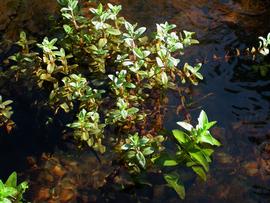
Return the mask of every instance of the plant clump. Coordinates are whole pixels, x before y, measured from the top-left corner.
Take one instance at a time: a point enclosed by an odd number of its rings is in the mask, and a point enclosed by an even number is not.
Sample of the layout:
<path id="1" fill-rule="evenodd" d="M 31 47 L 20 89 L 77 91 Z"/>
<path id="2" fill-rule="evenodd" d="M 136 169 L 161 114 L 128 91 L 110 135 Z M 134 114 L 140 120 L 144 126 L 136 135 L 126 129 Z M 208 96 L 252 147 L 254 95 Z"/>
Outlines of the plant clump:
<path id="1" fill-rule="evenodd" d="M 17 43 L 21 50 L 8 58 L 10 67 L 2 73 L 1 77 L 11 77 L 10 82 L 21 84 L 29 90 L 36 90 L 41 91 L 47 96 L 45 101 L 40 102 L 45 108 L 49 107 L 55 115 L 55 119 L 59 119 L 58 114 L 66 114 L 71 122 L 62 121 L 69 130 L 81 148 L 90 147 L 100 154 L 112 151 L 118 155 L 118 163 L 123 163 L 134 176 L 146 171 L 171 167 L 176 169 L 171 172 L 164 171 L 164 178 L 170 186 L 176 190 L 180 197 L 184 198 L 184 187 L 179 174 L 175 167 L 179 164 L 183 164 L 190 168 L 204 180 L 209 169 L 210 157 L 213 152 L 212 147 L 219 146 L 219 142 L 210 134 L 209 130 L 216 122 L 209 122 L 205 112 L 201 112 L 198 125 L 194 127 L 188 123 L 182 122 L 177 123 L 187 131 L 174 130 L 170 133 L 161 133 L 160 129 L 151 124 L 158 113 L 162 114 L 161 106 L 165 104 L 166 91 L 170 90 L 178 92 L 182 97 L 180 89 L 188 82 L 195 85 L 204 78 L 199 71 L 202 65 L 200 63 L 193 66 L 187 63 L 181 69 L 179 60 L 184 53 L 184 49 L 199 42 L 193 38 L 194 33 L 186 31 L 179 33 L 175 31 L 176 26 L 167 22 L 156 25 L 156 32 L 150 37 L 145 34 L 146 28 L 131 23 L 118 15 L 122 6 L 109 4 L 105 6 L 101 4 L 89 8 L 87 2 L 80 3 L 76 0 L 57 0 L 61 6 L 62 19 L 56 26 L 59 38 L 53 38 L 45 37 L 41 43 L 37 43 L 33 40 L 28 40 L 24 31 L 20 35 L 20 39 Z M 165 146 L 165 142 L 173 142 L 176 149 L 173 153 L 169 153 Z M 9 119 L 11 114 L 8 107 L 8 112 L 0 114 Z M 3 107 L 10 104 L 6 102 Z"/>

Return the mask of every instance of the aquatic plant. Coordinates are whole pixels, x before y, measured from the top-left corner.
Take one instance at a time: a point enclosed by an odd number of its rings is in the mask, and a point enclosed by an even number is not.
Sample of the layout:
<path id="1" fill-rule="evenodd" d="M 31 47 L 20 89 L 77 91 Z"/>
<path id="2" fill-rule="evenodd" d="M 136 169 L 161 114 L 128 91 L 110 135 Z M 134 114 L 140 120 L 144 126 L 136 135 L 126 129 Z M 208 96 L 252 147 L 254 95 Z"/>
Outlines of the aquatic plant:
<path id="1" fill-rule="evenodd" d="M 219 141 L 214 138 L 208 130 L 217 123 L 215 121 L 209 122 L 206 113 L 202 110 L 198 119 L 198 123 L 195 128 L 190 124 L 186 122 L 182 121 L 176 123 L 186 130 L 183 131 L 176 129 L 172 131 L 172 133 L 176 141 L 177 148 L 175 153 L 170 154 L 165 151 L 160 155 L 153 158 L 152 161 L 158 165 L 165 167 L 174 167 L 181 164 L 191 168 L 202 180 L 206 181 L 206 174 L 209 170 L 209 163 L 211 163 L 211 156 L 214 151 L 213 148 L 215 146 L 220 146 Z M 176 171 L 178 170 L 174 170 L 169 173 L 164 173 L 164 177 L 167 182 L 178 194 L 182 199 L 185 197 L 185 189 L 183 184 L 181 181 L 179 172 Z"/>
<path id="2" fill-rule="evenodd" d="M 216 122 L 209 122 L 203 110 L 199 117 L 199 123 L 195 128 L 184 122 L 178 123 L 188 131 L 186 133 L 175 129 L 171 135 L 160 132 L 160 128 L 154 126 L 153 122 L 158 114 L 162 114 L 161 106 L 165 104 L 167 90 L 178 92 L 180 97 L 184 97 L 180 90 L 187 81 L 195 85 L 204 78 L 199 71 L 202 65 L 200 63 L 193 66 L 187 63 L 181 68 L 179 59 L 184 53 L 185 48 L 199 42 L 193 38 L 194 33 L 186 31 L 178 34 L 175 30 L 176 26 L 167 22 L 156 25 L 156 31 L 151 38 L 145 34 L 146 28 L 130 23 L 122 17 L 118 16 L 122 6 L 115 6 L 111 4 L 104 5 L 100 4 L 95 8 L 87 6 L 87 2 L 80 3 L 76 0 L 58 0 L 61 7 L 61 14 L 63 18 L 56 28 L 59 38 L 53 38 L 45 37 L 41 43 L 37 43 L 33 40 L 28 40 L 24 31 L 20 35 L 20 40 L 16 43 L 21 47 L 21 51 L 9 57 L 10 67 L 5 72 L 5 78 L 10 77 L 10 82 L 21 83 L 28 89 L 40 91 L 47 96 L 45 101 L 35 101 L 35 103 L 50 108 L 55 115 L 54 119 L 61 119 L 57 115 L 66 114 L 68 119 L 60 120 L 68 129 L 82 149 L 87 146 L 92 148 L 97 152 L 104 153 L 109 150 L 113 150 L 120 157 L 119 162 L 124 164 L 134 176 L 151 169 L 176 166 L 180 163 L 192 168 L 201 178 L 206 179 L 205 172 L 209 170 L 210 157 L 213 151 L 210 147 L 220 145 L 218 141 L 210 135 L 209 130 Z M 168 184 L 176 190 L 180 197 L 184 199 L 184 187 L 180 180 L 178 172 L 169 173 L 164 172 L 164 177 Z M 163 142 L 173 142 L 177 149 L 172 156 L 168 153 Z M 172 141 L 172 134 L 177 139 Z"/>
<path id="3" fill-rule="evenodd" d="M 4 124 L 7 128 L 8 126 L 12 127 L 14 123 L 13 122 L 11 119 L 12 113 L 13 115 L 12 107 L 9 105 L 13 103 L 13 102 L 14 101 L 10 100 L 3 101 L 1 94 L 0 97 L 0 127 L 4 126 Z"/>
<path id="4" fill-rule="evenodd" d="M 259 56 L 257 57 L 258 61 L 257 64 L 256 64 L 251 67 L 255 70 L 253 71 L 259 72 L 261 76 L 265 77 L 269 71 L 270 65 L 268 62 L 264 62 L 264 59 L 269 55 L 270 39 L 270 34 L 269 32 L 266 38 L 261 36 L 257 39 L 259 39 L 259 46 L 258 48 L 254 48 L 254 46 L 251 50 L 252 55 L 253 53 L 253 59 L 256 59 L 255 55 L 257 52 Z"/>
<path id="5" fill-rule="evenodd" d="M 28 183 L 25 181 L 19 184 L 17 184 L 17 173 L 15 172 L 13 172 L 8 178 L 4 184 L 1 179 L 0 182 L 0 202 L 3 203 L 22 203 L 23 201 L 23 195 L 27 189 L 28 187 Z"/>
<path id="6" fill-rule="evenodd" d="M 270 34 L 269 32 L 266 38 L 265 38 L 261 36 L 259 38 L 260 42 L 259 47 L 258 49 L 261 54 L 266 56 L 267 55 L 269 54 L 270 38 Z"/>
<path id="7" fill-rule="evenodd" d="M 145 136 L 144 136 L 140 138 L 137 132 L 133 135 L 129 135 L 125 142 L 126 143 L 121 146 L 121 150 L 126 151 L 125 158 L 126 161 L 128 165 L 128 167 L 132 168 L 131 170 L 135 172 L 140 172 L 140 168 L 142 169 L 146 169 L 148 163 L 146 162 L 151 160 L 148 157 L 152 155 L 155 151 L 156 150 L 154 145 L 153 140 L 151 140 Z"/>

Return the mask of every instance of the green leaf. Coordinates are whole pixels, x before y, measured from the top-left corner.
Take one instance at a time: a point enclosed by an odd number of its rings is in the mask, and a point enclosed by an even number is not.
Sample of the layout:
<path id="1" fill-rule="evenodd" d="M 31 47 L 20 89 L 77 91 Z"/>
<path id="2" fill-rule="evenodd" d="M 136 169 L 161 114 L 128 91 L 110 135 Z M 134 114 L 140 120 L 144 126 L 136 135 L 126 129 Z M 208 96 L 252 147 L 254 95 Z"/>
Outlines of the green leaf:
<path id="1" fill-rule="evenodd" d="M 53 64 L 49 63 L 47 66 L 47 72 L 50 74 L 54 72 L 55 64 Z"/>
<path id="2" fill-rule="evenodd" d="M 201 73 L 197 72 L 195 73 L 194 73 L 197 78 L 201 80 L 203 80 L 203 77 Z"/>
<path id="3" fill-rule="evenodd" d="M 136 152 L 134 151 L 128 151 L 127 154 L 127 158 L 130 159 L 134 158 L 136 156 Z"/>
<path id="4" fill-rule="evenodd" d="M 6 186 L 13 187 L 15 188 L 17 185 L 17 173 L 15 172 L 13 172 L 8 178 L 6 182 L 5 183 Z"/>
<path id="5" fill-rule="evenodd" d="M 72 34 L 73 32 L 73 30 L 71 26 L 65 24 L 64 26 L 63 24 L 63 27 L 66 33 L 68 34 Z"/>
<path id="6" fill-rule="evenodd" d="M 126 29 L 126 30 L 130 32 L 134 32 L 132 31 L 134 30 L 132 25 L 127 21 L 126 20 L 124 24 Z"/>
<path id="7" fill-rule="evenodd" d="M 168 83 L 168 77 L 166 73 L 164 72 L 162 72 L 161 75 L 161 80 L 163 85 L 167 85 Z"/>
<path id="8" fill-rule="evenodd" d="M 133 52 L 138 58 L 143 59 L 144 58 L 144 54 L 143 53 L 139 48 L 135 48 L 134 47 Z"/>
<path id="9" fill-rule="evenodd" d="M 6 198 L 3 198 L 1 203 L 12 203 L 12 201 Z M 1 200 L 1 199 L 0 198 L 0 200 Z"/>
<path id="10" fill-rule="evenodd" d="M 128 112 L 127 111 L 123 109 L 122 111 L 121 109 L 121 113 L 120 111 L 122 118 L 126 119 L 128 115 Z"/>
<path id="11" fill-rule="evenodd" d="M 148 57 L 151 53 L 150 51 L 146 50 L 143 51 L 144 58 Z"/>
<path id="12" fill-rule="evenodd" d="M 134 107 L 130 108 L 127 110 L 129 115 L 133 115 L 139 111 L 139 109 Z"/>
<path id="13" fill-rule="evenodd" d="M 138 29 L 137 28 L 136 33 L 139 37 L 140 36 L 146 31 L 146 28 L 144 27 L 142 27 Z"/>
<path id="14" fill-rule="evenodd" d="M 102 14 L 103 10 L 103 5 L 100 3 L 97 8 L 97 14 L 100 15 Z"/>
<path id="15" fill-rule="evenodd" d="M 164 178 L 169 185 L 171 187 L 175 190 L 181 199 L 184 199 L 185 197 L 185 189 L 183 184 L 180 180 L 178 173 L 174 172 L 172 172 L 168 174 L 164 174 Z"/>
<path id="16" fill-rule="evenodd" d="M 82 140 L 87 141 L 89 139 L 90 141 L 88 132 L 82 132 L 81 135 Z M 93 142 L 91 142 L 90 146 L 92 146 Z"/>
<path id="17" fill-rule="evenodd" d="M 75 10 L 77 6 L 78 2 L 77 0 L 72 0 L 74 1 L 68 1 L 70 2 L 69 5 L 72 9 L 73 10 Z"/>
<path id="18" fill-rule="evenodd" d="M 107 31 L 109 34 L 117 36 L 117 35 L 121 35 L 121 31 L 119 29 L 111 28 L 113 27 L 109 28 L 108 27 Z"/>
<path id="19" fill-rule="evenodd" d="M 28 187 L 28 182 L 24 181 L 25 182 L 20 183 L 17 188 L 20 193 L 24 193 L 26 190 L 27 188 L 28 190 L 29 185 Z"/>
<path id="20" fill-rule="evenodd" d="M 206 114 L 205 111 L 202 110 L 200 113 L 198 120 L 198 124 L 199 128 L 203 129 L 206 124 L 208 123 L 208 119 Z"/>
<path id="21" fill-rule="evenodd" d="M 121 146 L 121 150 L 127 150 L 131 148 L 131 145 L 129 144 L 125 144 Z"/>
<path id="22" fill-rule="evenodd" d="M 70 108 L 67 103 L 63 103 L 59 106 L 66 112 L 69 112 L 70 110 Z"/>
<path id="23" fill-rule="evenodd" d="M 209 171 L 209 165 L 205 157 L 204 156 L 204 155 L 201 151 L 197 150 L 192 150 L 194 151 L 189 151 L 190 156 L 203 166 L 203 168 L 206 170 L 204 171 Z"/>
<path id="24" fill-rule="evenodd" d="M 156 57 L 156 60 L 158 67 L 164 67 L 164 65 L 161 59 L 159 58 L 161 57 Z"/>
<path id="25" fill-rule="evenodd" d="M 2 190 L 0 191 L 2 196 L 6 197 L 15 196 L 16 196 L 17 192 L 18 193 L 17 189 L 12 187 L 4 186 L 5 187 L 0 189 Z"/>
<path id="26" fill-rule="evenodd" d="M 176 158 L 166 153 L 162 153 L 159 157 L 156 157 L 151 159 L 152 161 L 153 162 L 158 165 L 165 166 L 175 166 L 179 164 L 179 163 L 176 159 Z"/>
<path id="27" fill-rule="evenodd" d="M 142 152 L 138 151 L 136 154 L 136 158 L 141 167 L 145 169 L 146 165 L 146 161 L 144 155 L 143 156 Z"/>
<path id="28" fill-rule="evenodd" d="M 209 129 L 214 126 L 217 122 L 215 121 L 211 121 L 213 122 L 210 122 L 204 125 L 204 129 L 208 130 Z"/>
<path id="29" fill-rule="evenodd" d="M 169 166 L 167 167 L 176 166 L 179 164 L 176 160 L 172 159 L 170 160 L 164 160 L 163 165 L 164 166 Z"/>
<path id="30" fill-rule="evenodd" d="M 149 138 L 148 138 L 144 136 L 139 140 L 139 145 L 144 146 L 149 142 Z"/>
<path id="31" fill-rule="evenodd" d="M 192 169 L 195 173 L 201 177 L 205 182 L 207 178 L 206 175 L 206 174 L 203 168 L 199 166 L 193 166 Z"/>
<path id="32" fill-rule="evenodd" d="M 103 48 L 107 43 L 107 39 L 105 38 L 101 38 L 98 42 L 98 46 L 99 48 Z"/>
<path id="33" fill-rule="evenodd" d="M 11 104 L 12 103 L 14 102 L 11 100 L 6 100 L 6 101 L 2 103 L 2 105 L 7 106 Z"/>
<path id="34" fill-rule="evenodd" d="M 210 157 L 214 152 L 214 150 L 209 148 L 206 148 L 202 149 L 202 151 L 206 156 Z"/>
<path id="35" fill-rule="evenodd" d="M 0 178 L 0 192 L 5 186 L 5 185 Z"/>
<path id="36" fill-rule="evenodd" d="M 67 13 L 62 13 L 62 16 L 68 19 L 72 19 L 72 15 L 71 15 Z"/>
<path id="37" fill-rule="evenodd" d="M 212 145 L 219 146 L 221 145 L 220 142 L 213 137 L 211 135 L 208 131 L 207 132 L 200 134 L 198 140 L 199 138 L 199 141 L 203 143 L 207 143 Z"/>
<path id="38" fill-rule="evenodd" d="M 187 136 L 183 131 L 177 130 L 173 130 L 172 132 L 174 136 L 180 144 L 183 143 L 183 144 L 188 142 L 189 140 Z"/>
<path id="39" fill-rule="evenodd" d="M 144 153 L 142 154 L 146 156 L 152 154 L 154 151 L 153 147 L 147 147 L 145 148 L 144 148 L 142 153 Z"/>
<path id="40" fill-rule="evenodd" d="M 126 87 L 132 89 L 137 88 L 135 87 L 137 86 L 132 83 L 129 83 L 125 84 Z"/>

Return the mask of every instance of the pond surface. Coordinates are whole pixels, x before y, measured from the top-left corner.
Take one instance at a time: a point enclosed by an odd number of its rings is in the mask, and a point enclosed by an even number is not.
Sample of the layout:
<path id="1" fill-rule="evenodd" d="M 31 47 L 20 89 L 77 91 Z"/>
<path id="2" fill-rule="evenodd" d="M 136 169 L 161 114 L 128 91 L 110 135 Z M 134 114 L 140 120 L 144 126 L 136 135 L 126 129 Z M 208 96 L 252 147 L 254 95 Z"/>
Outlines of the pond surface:
<path id="1" fill-rule="evenodd" d="M 242 50 L 252 46 L 258 46 L 257 36 L 265 36 L 270 30 L 270 15 L 269 2 L 257 0 L 126 0 L 111 0 L 111 2 L 122 4 L 123 8 L 122 14 L 128 19 L 153 30 L 156 23 L 168 21 L 177 25 L 179 30 L 187 30 L 196 32 L 200 45 L 187 50 L 184 59 L 191 63 L 200 62 L 204 63 L 202 71 L 205 80 L 192 89 L 193 100 L 189 110 L 194 121 L 201 109 L 205 109 L 211 120 L 219 121 L 217 126 L 212 133 L 222 142 L 222 146 L 215 152 L 207 182 L 203 182 L 196 178 L 188 182 L 186 198 L 183 202 L 194 203 L 228 202 L 233 203 L 241 202 L 252 203 L 258 202 L 262 203 L 270 201 L 270 80 L 269 73 L 264 76 L 254 70 L 250 58 L 243 56 L 237 56 L 236 49 Z M 148 202 L 179 202 L 177 195 L 172 191 L 157 183 L 152 189 L 146 188 L 139 188 L 134 192 L 142 197 L 137 199 L 126 193 L 117 194 L 112 198 L 103 196 L 111 188 L 106 188 L 99 192 L 99 184 L 103 184 L 108 175 L 113 169 L 109 167 L 111 163 L 105 161 L 97 166 L 91 152 L 78 155 L 71 151 L 48 149 L 41 140 L 37 140 L 35 146 L 28 146 L 25 140 L 20 146 L 10 141 L 1 142 L 9 144 L 9 149 L 14 149 L 14 153 L 1 159 L 1 164 L 5 164 L 5 172 L 0 172 L 3 176 L 15 168 L 24 169 L 26 164 L 22 157 L 18 159 L 22 166 L 15 162 L 17 158 L 35 154 L 36 158 L 42 151 L 54 151 L 54 155 L 50 157 L 43 155 L 39 162 L 40 166 L 35 168 L 31 178 L 36 189 L 29 195 L 37 202 L 48 202 L 43 200 L 44 196 L 49 195 L 48 186 L 54 187 L 60 191 L 60 199 L 51 202 L 75 202 L 72 195 L 80 194 L 81 198 L 80 202 L 113 202 L 113 198 L 118 202 L 135 201 Z M 46 32 L 45 18 L 47 14 L 56 10 L 55 1 L 39 1 L 29 0 L 24 3 L 19 1 L 5 0 L 0 2 L 0 22 L 1 38 L 14 39 L 19 28 L 27 30 L 33 34 Z M 175 122 L 183 119 L 175 114 L 178 98 L 170 94 L 170 102 L 167 109 L 165 128 L 170 129 L 176 128 Z M 32 134 L 41 133 L 28 123 L 29 129 L 33 130 Z M 28 158 L 32 166 L 37 164 L 35 160 Z M 84 191 L 78 188 L 88 187 L 92 188 Z M 21 133 L 20 141 L 25 139 L 21 138 L 27 133 Z M 5 53 L 5 49 L 2 45 L 3 52 L 2 57 Z M 6 147 L 0 150 L 5 153 Z M 86 170 L 91 171 L 87 175 Z M 47 171 L 53 171 L 52 175 Z M 77 187 L 76 192 L 73 187 Z"/>

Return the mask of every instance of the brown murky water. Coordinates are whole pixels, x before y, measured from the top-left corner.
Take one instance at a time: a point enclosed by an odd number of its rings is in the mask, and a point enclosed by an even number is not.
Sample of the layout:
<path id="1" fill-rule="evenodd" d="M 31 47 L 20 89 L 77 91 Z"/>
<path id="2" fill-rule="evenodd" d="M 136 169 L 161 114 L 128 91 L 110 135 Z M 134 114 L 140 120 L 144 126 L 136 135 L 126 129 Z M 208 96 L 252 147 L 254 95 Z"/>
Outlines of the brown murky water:
<path id="1" fill-rule="evenodd" d="M 148 27 L 153 30 L 156 23 L 168 21 L 176 24 L 180 30 L 195 31 L 200 42 L 199 46 L 187 50 L 185 60 L 192 62 L 199 61 L 204 63 L 203 74 L 205 79 L 199 86 L 193 88 L 193 103 L 189 109 L 195 119 L 200 109 L 205 109 L 212 120 L 218 120 L 218 126 L 212 132 L 222 141 L 223 146 L 217 150 L 207 182 L 203 182 L 198 179 L 190 178 L 186 181 L 187 187 L 187 198 L 182 202 L 203 202 L 207 203 L 224 202 L 236 203 L 240 202 L 253 203 L 258 202 L 262 203 L 270 201 L 270 85 L 269 74 L 264 77 L 253 71 L 250 61 L 242 57 L 228 57 L 228 53 L 237 48 L 242 50 L 253 45 L 257 46 L 257 37 L 270 31 L 270 1 L 250 0 L 111 0 L 110 2 L 122 4 L 123 8 L 122 14 L 129 20 Z M 6 171 L 16 168 L 32 168 L 28 173 L 33 185 L 32 189 L 28 196 L 35 202 L 165 202 L 180 202 L 174 191 L 164 187 L 162 181 L 156 179 L 153 187 L 132 188 L 133 183 L 123 178 L 127 174 L 118 174 L 112 177 L 114 169 L 106 156 L 100 163 L 91 152 L 80 154 L 64 149 L 59 150 L 49 149 L 55 153 L 51 156 L 43 155 L 41 159 L 27 158 L 31 166 L 18 167 L 14 162 L 21 152 L 26 156 L 36 151 L 46 151 L 39 140 L 40 145 L 23 151 L 24 147 L 17 149 L 17 145 L 11 145 L 16 153 L 3 159 Z M 46 1 L 34 0 L 1 0 L 0 5 L 0 27 L 2 39 L 15 39 L 19 30 L 23 29 L 35 35 L 43 35 L 47 30 L 47 16 L 57 10 L 55 0 Z M 182 119 L 176 115 L 175 110 L 178 100 L 174 95 L 170 95 L 170 103 L 167 110 L 167 120 L 164 126 L 168 129 L 176 128 L 175 122 Z M 117 193 L 114 187 L 108 185 L 111 179 L 117 179 L 120 186 L 123 181 L 132 189 Z M 7 45 L 2 43 L 2 56 L 6 55 Z M 25 162 L 22 158 L 19 163 Z"/>

